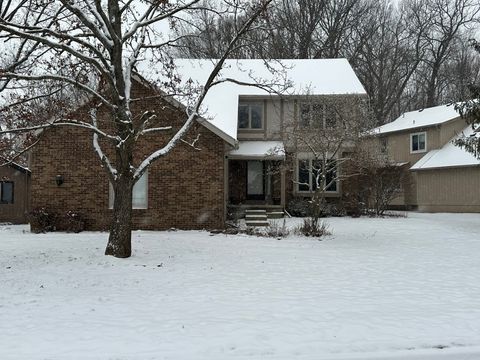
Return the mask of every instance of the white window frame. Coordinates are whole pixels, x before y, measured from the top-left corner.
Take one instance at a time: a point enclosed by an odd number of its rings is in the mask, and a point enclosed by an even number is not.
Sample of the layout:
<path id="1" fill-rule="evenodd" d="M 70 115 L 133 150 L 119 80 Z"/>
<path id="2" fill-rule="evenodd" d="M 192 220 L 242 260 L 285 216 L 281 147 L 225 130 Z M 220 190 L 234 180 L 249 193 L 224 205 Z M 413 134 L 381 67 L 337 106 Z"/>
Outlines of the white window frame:
<path id="1" fill-rule="evenodd" d="M 242 106 L 248 107 L 248 127 L 242 127 L 242 129 L 239 125 L 239 120 L 238 113 L 237 111 L 237 126 L 238 130 L 243 131 L 259 131 L 264 130 L 265 126 L 265 116 L 264 103 L 262 102 L 257 101 L 254 101 L 250 102 L 239 102 L 238 107 L 238 112 L 240 108 L 240 107 L 244 107 Z M 252 120 L 251 109 L 253 106 L 257 106 L 261 108 L 261 127 L 259 128 L 252 128 L 251 126 Z"/>
<path id="2" fill-rule="evenodd" d="M 314 194 L 313 185 L 314 181 L 313 177 L 314 177 L 313 173 L 312 164 L 315 159 L 308 157 L 298 157 L 296 163 L 296 173 L 295 177 L 296 181 L 296 192 L 300 194 Z M 299 176 L 300 162 L 308 160 L 309 174 L 309 185 L 308 183 L 309 190 L 300 190 L 300 185 L 307 185 L 304 183 L 299 183 Z M 339 194 L 339 182 L 338 178 L 335 180 L 336 184 L 336 190 L 333 191 L 325 189 L 324 193 L 329 194 Z M 338 175 L 338 165 L 336 169 Z"/>
<path id="3" fill-rule="evenodd" d="M 149 187 L 148 174 L 148 169 L 147 169 L 140 179 L 135 184 L 132 190 L 132 209 L 148 209 L 148 191 Z M 145 181 L 146 186 L 145 187 L 145 202 L 139 205 L 135 205 L 133 201 L 133 197 L 135 189 L 140 180 Z M 113 187 L 111 183 L 109 183 L 109 209 L 113 209 L 114 199 L 114 194 Z"/>
<path id="4" fill-rule="evenodd" d="M 427 132 L 423 131 L 425 132 L 421 132 L 411 133 L 410 136 L 410 153 L 412 154 L 423 153 L 427 152 L 427 146 L 428 148 L 427 141 Z M 419 135 L 424 135 L 425 139 L 425 148 L 423 149 L 415 150 L 414 152 L 413 147 L 413 137 L 416 136 L 421 136 Z"/>

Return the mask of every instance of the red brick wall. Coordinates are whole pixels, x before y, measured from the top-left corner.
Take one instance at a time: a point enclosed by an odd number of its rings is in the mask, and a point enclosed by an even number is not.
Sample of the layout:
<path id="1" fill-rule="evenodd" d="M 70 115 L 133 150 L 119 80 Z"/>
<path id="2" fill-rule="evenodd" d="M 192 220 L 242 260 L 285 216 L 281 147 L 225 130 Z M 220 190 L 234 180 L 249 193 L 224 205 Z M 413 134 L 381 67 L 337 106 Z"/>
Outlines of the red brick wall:
<path id="1" fill-rule="evenodd" d="M 134 227 L 140 229 L 167 229 L 172 227 L 184 229 L 220 228 L 224 227 L 224 141 L 201 125 L 196 124 L 189 133 L 188 138 L 193 139 L 199 133 L 198 150 L 180 142 L 171 153 L 151 165 L 148 172 L 148 209 L 133 209 Z M 69 210 L 79 211 L 86 217 L 88 230 L 101 230 L 108 229 L 112 211 L 108 209 L 109 185 L 105 170 L 100 165 L 100 161 L 93 149 L 91 132 L 78 128 L 64 127 L 45 131 L 40 142 L 33 151 L 31 160 L 32 180 L 32 208 L 46 207 L 61 214 Z M 138 101 L 132 109 L 133 114 L 154 109 L 159 115 L 156 125 L 172 125 L 177 129 L 185 119 L 185 112 L 170 107 L 157 98 Z M 150 134 L 136 147 L 134 161 L 138 165 L 145 156 L 162 146 L 174 132 L 167 134 Z M 146 97 L 154 94 L 151 90 L 136 84 L 135 97 Z M 108 116 L 100 111 L 99 116 L 103 128 L 109 128 Z M 56 186 L 55 175 L 62 175 L 65 182 L 60 186 Z M 104 144 L 105 153 L 113 152 Z"/>

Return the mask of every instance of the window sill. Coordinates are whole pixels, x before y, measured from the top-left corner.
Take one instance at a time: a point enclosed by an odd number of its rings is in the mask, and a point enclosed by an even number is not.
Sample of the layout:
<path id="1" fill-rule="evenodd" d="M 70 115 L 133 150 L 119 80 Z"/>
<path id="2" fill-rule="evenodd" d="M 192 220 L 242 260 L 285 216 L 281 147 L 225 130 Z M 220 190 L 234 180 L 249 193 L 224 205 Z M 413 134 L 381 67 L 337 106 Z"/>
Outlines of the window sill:
<path id="1" fill-rule="evenodd" d="M 295 191 L 295 195 L 299 196 L 312 197 L 314 196 L 314 192 L 308 191 Z M 325 197 L 340 197 L 341 195 L 342 194 L 338 191 L 326 191 L 328 192 L 324 192 Z"/>
<path id="2" fill-rule="evenodd" d="M 413 151 L 411 149 L 410 154 L 418 154 L 425 153 L 427 152 L 426 148 L 425 150 L 421 150 Z"/>

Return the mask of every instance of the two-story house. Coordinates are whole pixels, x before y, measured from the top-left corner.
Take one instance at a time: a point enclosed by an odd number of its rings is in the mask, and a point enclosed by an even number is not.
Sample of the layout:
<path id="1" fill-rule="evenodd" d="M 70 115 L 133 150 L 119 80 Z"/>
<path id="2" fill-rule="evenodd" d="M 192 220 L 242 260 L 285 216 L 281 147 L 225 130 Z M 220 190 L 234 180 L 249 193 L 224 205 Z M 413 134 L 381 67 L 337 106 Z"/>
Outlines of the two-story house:
<path id="1" fill-rule="evenodd" d="M 227 60 L 216 85 L 211 88 L 203 102 L 202 115 L 188 136 L 197 140 L 194 148 L 182 142 L 166 157 L 154 163 L 133 188 L 134 227 L 146 229 L 165 229 L 173 227 L 186 229 L 223 227 L 228 213 L 232 207 L 252 206 L 283 209 L 292 196 L 311 196 L 315 186 L 310 169 L 313 165 L 308 147 L 298 147 L 289 135 L 299 126 L 306 133 L 314 134 L 337 126 L 337 116 L 358 116 L 359 112 L 354 109 L 359 99 L 366 102 L 366 92 L 346 59 L 330 59 L 326 60 L 284 60 L 267 63 L 262 60 Z M 79 211 L 87 217 L 87 229 L 106 229 L 110 220 L 112 197 L 108 182 L 92 147 L 91 135 L 81 129 L 56 128 L 46 131 L 31 157 L 32 181 L 32 207 L 48 207 L 56 212 Z M 146 81 L 139 78 L 134 85 L 135 97 L 145 99 L 134 104 L 133 113 L 155 110 L 167 122 L 175 127 L 182 125 L 186 109 L 180 96 L 167 104 L 156 95 L 157 90 Z M 175 62 L 175 67 L 182 81 L 189 84 L 203 84 L 214 66 L 214 61 L 182 59 Z M 166 141 L 166 137 L 152 135 L 135 154 L 136 162 Z M 342 191 L 340 183 L 334 182 L 326 190 L 329 196 L 339 197 Z M 77 113 L 81 115 L 83 110 L 78 108 Z M 332 103 L 337 110 L 332 112 Z"/>
<path id="2" fill-rule="evenodd" d="M 392 206 L 398 206 L 428 212 L 480 212 L 480 161 L 471 154 L 453 144 L 453 140 L 458 136 L 471 135 L 473 131 L 466 123 L 455 108 L 455 104 L 448 104 L 404 113 L 396 120 L 374 129 L 374 133 L 378 140 L 378 146 L 392 159 L 397 163 L 406 165 L 408 179 L 401 195 L 392 202 Z"/>
<path id="3" fill-rule="evenodd" d="M 281 60 L 281 66 L 275 62 L 267 67 L 263 60 L 229 60 L 220 78 L 237 80 L 212 89 L 205 100 L 206 116 L 210 116 L 211 122 L 228 133 L 235 143 L 225 154 L 225 199 L 229 211 L 248 208 L 274 209 L 283 210 L 292 197 L 311 197 L 315 189 L 313 152 L 319 145 L 315 138 L 342 127 L 345 123 L 366 121 L 360 108 L 368 106 L 368 98 L 362 85 L 346 59 Z M 184 79 L 200 83 L 206 79 L 213 65 L 209 60 L 183 60 L 176 63 Z M 325 196 L 340 199 L 342 192 L 341 181 L 328 182 L 331 173 L 327 174 Z M 289 85 L 280 93 L 274 92 L 285 84 Z M 309 135 L 312 142 L 300 141 L 300 137 L 304 140 Z"/>

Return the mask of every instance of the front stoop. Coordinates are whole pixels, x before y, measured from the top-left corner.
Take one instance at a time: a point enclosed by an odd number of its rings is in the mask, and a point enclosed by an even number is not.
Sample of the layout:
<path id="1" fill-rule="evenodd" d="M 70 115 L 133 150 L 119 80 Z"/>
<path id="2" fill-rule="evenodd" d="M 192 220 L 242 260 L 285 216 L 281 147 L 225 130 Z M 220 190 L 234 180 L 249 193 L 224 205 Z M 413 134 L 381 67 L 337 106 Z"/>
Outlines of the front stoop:
<path id="1" fill-rule="evenodd" d="M 247 226 L 269 226 L 269 219 L 280 219 L 284 217 L 284 212 L 276 210 L 270 210 L 270 211 L 263 209 L 245 209 L 245 222 Z"/>
<path id="2" fill-rule="evenodd" d="M 269 226 L 269 224 L 266 210 L 245 210 L 245 222 L 247 226 Z"/>

